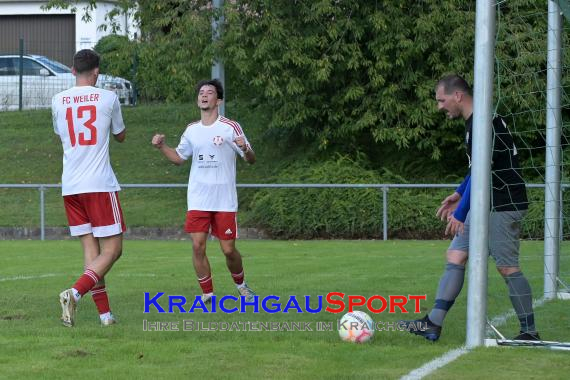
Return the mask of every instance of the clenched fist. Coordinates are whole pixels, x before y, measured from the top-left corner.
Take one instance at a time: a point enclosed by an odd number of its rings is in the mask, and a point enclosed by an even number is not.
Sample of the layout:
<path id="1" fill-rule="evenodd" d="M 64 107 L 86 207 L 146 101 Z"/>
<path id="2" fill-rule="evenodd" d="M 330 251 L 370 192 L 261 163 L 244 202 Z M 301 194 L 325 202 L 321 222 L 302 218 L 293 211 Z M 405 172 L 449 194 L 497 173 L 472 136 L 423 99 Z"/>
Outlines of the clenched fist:
<path id="1" fill-rule="evenodd" d="M 244 137 L 240 136 L 234 140 L 234 141 L 237 146 L 244 152 L 246 152 L 248 149 L 246 144 L 245 141 Z"/>
<path id="2" fill-rule="evenodd" d="M 153 136 L 152 140 L 152 144 L 155 148 L 160 149 L 164 145 L 165 141 L 165 135 L 161 134 L 157 134 Z"/>

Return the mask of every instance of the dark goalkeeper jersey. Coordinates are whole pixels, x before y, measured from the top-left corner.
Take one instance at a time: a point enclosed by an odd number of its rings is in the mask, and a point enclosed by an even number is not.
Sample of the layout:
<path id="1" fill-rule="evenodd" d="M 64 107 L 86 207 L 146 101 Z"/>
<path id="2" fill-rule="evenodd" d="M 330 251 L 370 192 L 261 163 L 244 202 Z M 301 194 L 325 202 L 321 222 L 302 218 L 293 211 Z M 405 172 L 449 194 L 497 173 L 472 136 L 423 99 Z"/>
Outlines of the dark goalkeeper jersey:
<path id="1" fill-rule="evenodd" d="M 493 119 L 493 147 L 491 167 L 492 177 L 492 183 L 491 206 L 493 211 L 509 211 L 524 210 L 528 209 L 528 201 L 526 191 L 525 183 L 522 177 L 517 151 L 511 134 L 507 127 L 506 123 L 502 117 L 498 116 Z M 472 146 L 472 133 L 473 115 L 466 122 L 466 135 L 465 140 L 469 164 L 469 173 L 471 168 Z"/>

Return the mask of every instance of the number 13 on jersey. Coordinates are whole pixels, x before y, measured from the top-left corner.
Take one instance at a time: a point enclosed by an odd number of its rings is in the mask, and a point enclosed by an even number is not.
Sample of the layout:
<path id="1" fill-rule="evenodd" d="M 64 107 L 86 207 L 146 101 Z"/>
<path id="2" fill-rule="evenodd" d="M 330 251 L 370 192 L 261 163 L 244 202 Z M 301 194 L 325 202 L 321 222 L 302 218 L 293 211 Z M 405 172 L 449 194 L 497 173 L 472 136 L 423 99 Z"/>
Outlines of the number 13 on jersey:
<path id="1" fill-rule="evenodd" d="M 97 141 L 97 128 L 92 124 L 96 121 L 97 113 L 96 105 L 85 105 L 77 108 L 76 113 L 76 119 L 88 118 L 82 125 L 90 131 L 90 137 L 86 139 L 86 133 L 82 131 L 78 133 L 78 139 L 79 145 L 87 146 L 92 145 L 96 145 Z M 70 107 L 66 109 L 66 119 L 70 138 L 71 146 L 75 148 L 77 141 L 74 121 L 73 108 Z"/>

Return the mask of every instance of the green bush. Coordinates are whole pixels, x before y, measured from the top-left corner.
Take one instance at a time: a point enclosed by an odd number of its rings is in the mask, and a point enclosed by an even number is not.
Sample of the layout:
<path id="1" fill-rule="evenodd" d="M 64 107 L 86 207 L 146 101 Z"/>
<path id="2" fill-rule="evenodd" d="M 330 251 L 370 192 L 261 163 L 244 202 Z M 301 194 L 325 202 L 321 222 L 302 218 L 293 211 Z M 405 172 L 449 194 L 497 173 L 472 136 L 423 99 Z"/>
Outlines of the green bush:
<path id="1" fill-rule="evenodd" d="M 273 188 L 257 191 L 245 207 L 249 210 L 245 212 L 243 224 L 263 229 L 270 237 L 283 239 L 342 238 L 350 239 L 359 238 L 382 238 L 383 229 L 382 220 L 382 190 L 377 188 L 290 188 L 278 189 Z M 443 189 L 391 188 L 387 193 L 388 199 L 388 238 L 419 239 L 439 239 L 444 238 L 445 223 L 436 218 L 435 214 L 443 198 L 453 192 L 453 189 Z M 290 166 L 282 171 L 273 183 L 300 183 L 304 184 L 317 183 L 376 184 L 407 183 L 403 178 L 384 169 L 381 173 L 367 168 L 367 163 L 365 159 L 352 160 L 345 156 L 338 155 L 332 159 L 321 163 L 312 163 L 308 160 Z M 543 193 L 542 189 L 531 189 L 529 193 L 530 207 L 529 212 L 523 223 L 521 237 L 527 239 L 543 238 L 544 229 L 544 218 Z"/>
<path id="2" fill-rule="evenodd" d="M 250 204 L 250 210 L 247 214 L 246 224 L 257 226 L 274 238 L 382 238 L 382 190 L 377 188 L 287 188 L 285 189 L 267 189 L 257 192 Z M 296 164 L 282 171 L 276 182 L 283 183 L 335 183 L 358 184 L 405 183 L 404 179 L 386 170 L 381 173 L 368 169 L 364 159 L 352 160 L 345 156 L 337 155 L 333 159 L 317 164 L 308 161 Z M 397 197 L 389 191 L 389 229 L 391 237 L 406 235 L 416 237 L 436 234 L 441 228 L 441 223 L 434 218 L 435 207 L 440 200 L 440 195 L 417 189 L 397 190 Z"/>
<path id="3" fill-rule="evenodd" d="M 134 75 L 135 71 L 137 42 L 129 40 L 126 36 L 116 35 L 109 35 L 100 39 L 94 48 L 101 56 L 100 72 L 103 73 L 124 78 L 133 81 L 135 80 Z"/>
<path id="4" fill-rule="evenodd" d="M 264 189 L 256 194 L 251 204 L 252 209 L 249 215 L 251 219 L 248 223 L 265 229 L 267 233 L 276 238 L 344 238 L 374 236 L 379 236 L 381 223 L 381 207 L 379 191 L 375 189 L 348 189 L 336 188 L 326 189 L 288 188 L 286 189 Z M 296 164 L 283 171 L 279 177 L 279 183 L 378 183 L 382 180 L 375 172 L 367 170 L 357 163 L 344 156 L 337 156 L 336 158 L 316 165 L 307 161 Z"/>
<path id="5" fill-rule="evenodd" d="M 419 189 L 391 189 L 388 195 L 389 196 L 388 221 L 389 221 L 388 230 L 390 238 L 415 239 L 439 239 L 444 237 L 445 224 L 438 219 L 435 214 L 441 202 L 445 197 L 453 192 L 453 189 Z"/>

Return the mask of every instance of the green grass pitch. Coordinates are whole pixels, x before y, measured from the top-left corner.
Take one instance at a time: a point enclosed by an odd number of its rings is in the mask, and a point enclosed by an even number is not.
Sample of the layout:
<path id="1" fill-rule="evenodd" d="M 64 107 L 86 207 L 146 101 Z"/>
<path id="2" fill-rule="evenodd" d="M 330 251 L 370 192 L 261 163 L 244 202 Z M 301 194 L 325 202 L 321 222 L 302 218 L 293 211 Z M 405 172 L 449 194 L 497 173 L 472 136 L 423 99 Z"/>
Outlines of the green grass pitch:
<path id="1" fill-rule="evenodd" d="M 248 321 L 271 322 L 334 322 L 341 317 L 324 311 L 318 314 L 296 313 L 223 314 L 186 313 L 158 314 L 155 309 L 143 314 L 144 292 L 183 295 L 190 299 L 200 293 L 191 263 L 191 245 L 189 241 L 125 241 L 123 256 L 106 278 L 111 306 L 120 324 L 105 328 L 100 327 L 95 307 L 89 295 L 80 302 L 75 328 L 60 326 L 58 292 L 70 286 L 82 271 L 82 255 L 78 241 L 0 241 L 0 379 L 48 378 L 115 379 L 135 378 L 266 379 L 342 379 L 347 378 L 396 379 L 451 350 L 463 346 L 465 339 L 466 288 L 449 315 L 440 341 L 434 344 L 404 332 L 377 332 L 372 342 L 360 345 L 341 342 L 336 331 L 318 332 L 281 331 L 239 332 L 143 331 L 143 321 L 180 322 L 184 320 L 228 322 Z M 372 314 L 373 320 L 387 322 L 422 316 L 431 306 L 439 277 L 444 265 L 445 241 L 238 241 L 238 247 L 243 255 L 248 283 L 260 296 L 323 295 L 337 290 L 353 296 L 427 294 L 421 314 Z M 568 376 L 569 353 L 527 348 L 478 348 L 430 375 L 433 379 L 482 378 L 505 379 L 522 378 L 559 379 Z M 544 339 L 570 342 L 570 319 L 567 301 L 555 301 L 536 309 L 537 324 Z M 523 242 L 523 269 L 530 279 L 536 298 L 542 293 L 542 242 Z M 216 242 L 208 242 L 216 295 L 237 294 Z M 511 309 L 504 283 L 490 265 L 489 272 L 489 317 L 500 315 Z M 509 335 L 515 334 L 517 325 L 512 317 L 500 330 Z M 568 256 L 568 247 L 565 243 L 562 254 Z"/>

